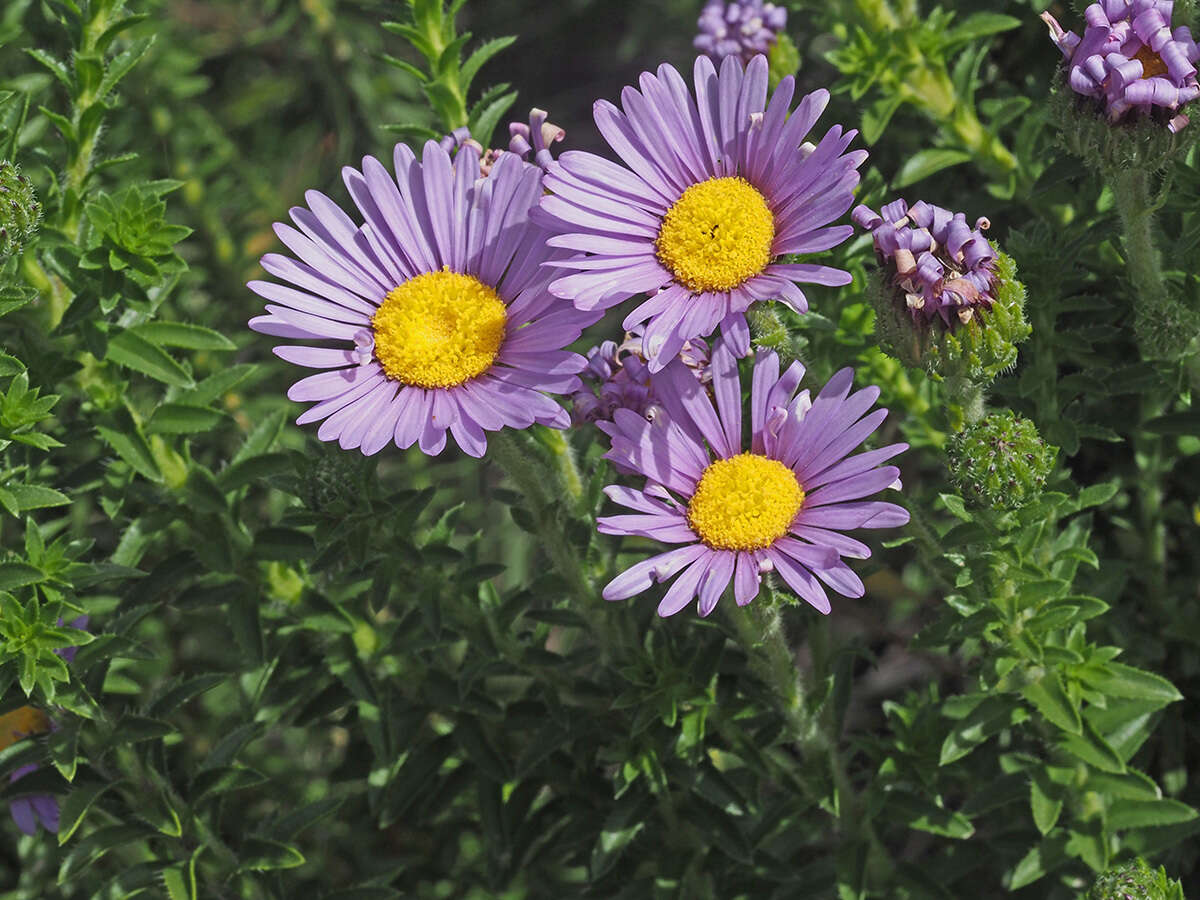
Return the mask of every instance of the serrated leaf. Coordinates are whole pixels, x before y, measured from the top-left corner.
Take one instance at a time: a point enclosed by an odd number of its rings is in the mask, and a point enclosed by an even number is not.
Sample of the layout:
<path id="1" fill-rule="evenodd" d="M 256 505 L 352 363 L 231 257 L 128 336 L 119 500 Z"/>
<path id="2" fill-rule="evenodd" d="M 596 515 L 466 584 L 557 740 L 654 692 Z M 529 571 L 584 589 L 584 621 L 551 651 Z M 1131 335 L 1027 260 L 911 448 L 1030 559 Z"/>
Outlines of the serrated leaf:
<path id="1" fill-rule="evenodd" d="M 123 460 L 144 477 L 152 481 L 161 482 L 163 478 L 154 459 L 149 447 L 141 433 L 131 426 L 130 433 L 125 433 L 103 426 L 97 426 L 97 430 L 103 438 L 118 455 Z"/>
<path id="2" fill-rule="evenodd" d="M 1064 734 L 1058 743 L 1061 748 L 1102 771 L 1121 773 L 1125 771 L 1124 761 L 1114 749 L 1093 727 L 1085 718 L 1081 735 Z"/>
<path id="3" fill-rule="evenodd" d="M 1030 803 L 1032 816 L 1036 827 L 1043 836 L 1049 833 L 1055 826 L 1063 807 L 1063 800 L 1059 790 L 1043 771 L 1035 770 L 1030 781 Z"/>
<path id="4" fill-rule="evenodd" d="M 305 857 L 298 849 L 288 844 L 264 838 L 249 837 L 243 843 L 238 852 L 239 862 L 239 871 L 265 871 L 294 868 L 305 864 Z"/>
<path id="5" fill-rule="evenodd" d="M 1114 830 L 1172 825 L 1197 819 L 1198 812 L 1189 805 L 1170 798 L 1152 800 L 1116 799 L 1110 804 L 1106 820 L 1108 828 Z"/>
<path id="6" fill-rule="evenodd" d="M 207 407 L 201 407 L 175 403 L 164 403 L 156 409 L 146 428 L 147 434 L 185 434 L 211 431 L 229 419 L 223 412 Z"/>
<path id="7" fill-rule="evenodd" d="M 195 386 L 194 381 L 182 366 L 164 351 L 136 333 L 128 330 L 109 338 L 106 359 L 172 386 L 183 388 L 191 388 Z"/>
<path id="8" fill-rule="evenodd" d="M 254 769 L 242 766 L 222 766 L 203 771 L 197 775 L 192 784 L 192 802 L 198 803 L 205 797 L 216 796 L 257 786 L 268 780 L 266 776 Z"/>
<path id="9" fill-rule="evenodd" d="M 1107 695 L 1123 698 L 1153 700 L 1163 705 L 1183 699 L 1183 695 L 1170 682 L 1158 675 L 1114 661 L 1109 661 L 1102 664 L 1079 667 L 1076 672 L 1078 679 L 1095 690 Z"/>
<path id="10" fill-rule="evenodd" d="M 459 82 L 465 95 L 481 67 L 494 56 L 513 44 L 516 40 L 516 36 L 504 36 L 489 40 L 476 48 L 462 65 L 460 71 Z"/>
<path id="11" fill-rule="evenodd" d="M 225 351 L 236 349 L 236 345 L 222 334 L 212 329 L 188 323 L 158 321 L 135 326 L 129 330 L 158 346 L 168 346 L 196 350 Z"/>
<path id="12" fill-rule="evenodd" d="M 885 808 L 889 817 L 913 829 L 920 830 L 959 840 L 964 840 L 972 836 L 975 830 L 970 820 L 960 813 L 948 810 L 939 806 L 930 798 L 902 789 L 888 790 Z"/>
<path id="13" fill-rule="evenodd" d="M 167 690 L 164 694 L 149 705 L 147 711 L 150 716 L 157 717 L 168 716 L 185 703 L 225 681 L 226 676 L 215 673 L 194 676 Z"/>
<path id="14" fill-rule="evenodd" d="M 1068 696 L 1056 671 L 1048 671 L 1040 680 L 1025 685 L 1019 690 L 1023 697 L 1034 705 L 1043 716 L 1059 728 L 1074 735 L 1080 735 L 1082 728 L 1080 714 Z"/>
<path id="15" fill-rule="evenodd" d="M 61 803 L 58 842 L 60 846 L 69 840 L 82 823 L 91 807 L 102 794 L 120 782 L 89 782 L 76 785 Z"/>
<path id="16" fill-rule="evenodd" d="M 39 485 L 10 484 L 4 485 L 4 489 L 10 493 L 22 511 L 33 509 L 48 508 L 71 504 L 71 498 L 57 490 Z"/>
<path id="17" fill-rule="evenodd" d="M 0 563 L 0 590 L 10 591 L 16 588 L 38 583 L 45 579 L 44 573 L 35 567 L 24 563 L 16 562 Z"/>

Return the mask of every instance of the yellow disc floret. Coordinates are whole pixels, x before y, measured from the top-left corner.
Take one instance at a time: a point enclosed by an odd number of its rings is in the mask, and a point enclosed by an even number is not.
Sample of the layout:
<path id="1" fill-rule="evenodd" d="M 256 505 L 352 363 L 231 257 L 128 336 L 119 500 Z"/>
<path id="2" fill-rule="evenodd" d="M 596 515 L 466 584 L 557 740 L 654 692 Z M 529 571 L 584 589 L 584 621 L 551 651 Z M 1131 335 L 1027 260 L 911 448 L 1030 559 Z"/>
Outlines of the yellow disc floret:
<path id="1" fill-rule="evenodd" d="M 758 454 L 744 453 L 728 459 L 717 460 L 706 468 L 688 506 L 687 518 L 691 527 L 706 545 L 719 550 L 751 550 L 765 548 L 784 535 L 802 506 L 805 494 L 792 470 L 781 462 Z"/>
<path id="2" fill-rule="evenodd" d="M 446 388 L 456 386 L 480 375 L 492 365 L 504 339 L 507 315 L 506 306 L 494 289 L 471 276 L 445 270 L 420 274 L 390 291 L 372 318 L 375 355 L 388 377 L 406 384 L 424 388 Z"/>
<path id="3" fill-rule="evenodd" d="M 695 293 L 728 291 L 763 271 L 770 261 L 775 232 L 774 217 L 762 194 L 745 179 L 738 177 L 717 177 L 695 184 L 686 189 L 665 215 L 655 244 L 659 260 L 675 277 L 676 281 Z"/>
<path id="4" fill-rule="evenodd" d="M 1166 75 L 1169 71 L 1167 66 L 1160 56 L 1147 46 L 1143 46 L 1134 54 L 1134 58 L 1142 64 L 1143 70 L 1142 79 L 1159 76 Z"/>

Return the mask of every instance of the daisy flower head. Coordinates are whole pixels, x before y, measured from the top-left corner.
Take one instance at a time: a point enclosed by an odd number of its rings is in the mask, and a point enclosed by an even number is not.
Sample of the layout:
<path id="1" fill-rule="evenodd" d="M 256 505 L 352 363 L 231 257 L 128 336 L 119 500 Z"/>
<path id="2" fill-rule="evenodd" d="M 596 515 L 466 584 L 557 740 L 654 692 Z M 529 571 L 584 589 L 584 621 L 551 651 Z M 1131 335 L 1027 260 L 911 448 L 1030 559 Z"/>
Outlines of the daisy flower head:
<path id="1" fill-rule="evenodd" d="M 761 0 L 708 0 L 702 11 L 697 24 L 699 31 L 693 46 L 718 63 L 727 56 L 735 56 L 747 63 L 756 54 L 768 52 L 786 26 L 787 8 Z"/>
<path id="2" fill-rule="evenodd" d="M 1200 62 L 1200 51 L 1187 26 L 1171 27 L 1173 0 L 1104 0 L 1089 5 L 1085 11 L 1086 28 L 1082 37 L 1064 29 L 1048 11 L 1040 15 L 1050 29 L 1051 38 L 1066 58 L 1068 84 L 1076 93 L 1103 100 L 1109 122 L 1120 122 L 1134 109 L 1148 114 L 1156 108 L 1170 112 L 1166 127 L 1176 133 L 1188 123 L 1188 117 L 1177 110 L 1200 95 L 1196 64 Z"/>
<path id="3" fill-rule="evenodd" d="M 736 359 L 722 342 L 712 353 L 712 391 L 717 405 L 681 361 L 672 361 L 654 380 L 665 411 L 651 422 L 619 408 L 607 430 L 613 441 L 606 458 L 648 479 L 643 490 L 614 485 L 604 491 L 610 499 L 634 513 L 599 518 L 601 533 L 639 536 L 679 546 L 641 561 L 613 579 L 602 592 L 607 600 L 625 599 L 674 578 L 657 608 L 660 616 L 674 615 L 697 597 L 699 615 L 708 616 L 732 580 L 735 602 L 744 606 L 758 595 L 762 573 L 775 570 L 795 593 L 824 614 L 831 609 L 826 587 L 848 597 L 862 597 L 865 586 L 842 558 L 869 558 L 870 547 L 842 532 L 850 529 L 895 527 L 907 523 L 909 512 L 894 503 L 864 499 L 883 489 L 899 485 L 899 469 L 882 464 L 908 447 L 903 442 L 849 456 L 885 420 L 886 409 L 870 410 L 880 391 L 872 386 L 851 394 L 852 369 L 839 370 L 812 400 L 807 390 L 796 394 L 805 368 L 796 361 L 784 373 L 774 352 L 761 352 L 755 361 L 750 394 L 749 448 L 743 441 L 743 403 Z"/>
<path id="4" fill-rule="evenodd" d="M 297 258 L 271 253 L 261 259 L 262 268 L 287 284 L 253 280 L 248 286 L 267 301 L 267 314 L 251 320 L 250 327 L 264 334 L 307 341 L 336 342 L 341 346 L 279 346 L 273 351 L 287 362 L 321 371 L 292 385 L 289 399 L 314 403 L 296 423 L 322 422 L 317 437 L 372 456 L 393 441 L 401 449 L 417 444 L 425 454 L 439 455 L 451 434 L 463 452 L 479 458 L 486 448 L 486 432 L 541 424 L 565 429 L 570 416 L 548 394 L 568 394 L 578 389 L 585 358 L 563 349 L 599 316 L 558 300 L 546 289 L 554 271 L 542 265 L 563 255 L 546 245 L 547 233 L 529 218 L 542 193 L 542 170 L 507 152 L 501 153 L 487 178 L 480 178 L 478 149 L 464 142 L 453 156 L 431 140 L 419 160 L 406 144 L 395 146 L 395 178 L 375 157 L 364 157 L 361 171 L 346 166 L 343 178 L 364 221 L 360 226 L 332 200 L 316 190 L 306 193 L 307 206 L 289 211 L 295 226 L 277 222 L 275 232 Z"/>
<path id="5" fill-rule="evenodd" d="M 689 339 L 708 336 L 718 327 L 739 357 L 749 353 L 750 335 L 745 312 L 754 301 L 778 299 L 802 313 L 808 304 L 796 281 L 836 286 L 851 282 L 849 273 L 819 264 L 780 261 L 782 256 L 830 250 L 852 234 L 850 225 L 828 226 L 848 210 L 866 151 L 845 152 L 856 133 L 834 124 L 815 147 L 803 141 L 829 100 L 826 89 L 811 92 L 792 110 L 794 79 L 784 77 L 767 104 L 768 65 L 760 54 L 744 68 L 738 59 L 727 56 L 718 72 L 707 55 L 697 58 L 694 68 L 694 97 L 678 70 L 665 64 L 622 92 L 622 110 L 602 99 L 594 105 L 597 128 L 626 166 L 580 151 L 566 151 L 548 169 L 541 209 L 558 233 L 549 243 L 580 254 L 551 264 L 574 271 L 553 281 L 550 291 L 585 310 L 604 310 L 640 293 L 652 294 L 625 318 L 626 330 L 644 321 L 651 373 L 665 368 Z"/>

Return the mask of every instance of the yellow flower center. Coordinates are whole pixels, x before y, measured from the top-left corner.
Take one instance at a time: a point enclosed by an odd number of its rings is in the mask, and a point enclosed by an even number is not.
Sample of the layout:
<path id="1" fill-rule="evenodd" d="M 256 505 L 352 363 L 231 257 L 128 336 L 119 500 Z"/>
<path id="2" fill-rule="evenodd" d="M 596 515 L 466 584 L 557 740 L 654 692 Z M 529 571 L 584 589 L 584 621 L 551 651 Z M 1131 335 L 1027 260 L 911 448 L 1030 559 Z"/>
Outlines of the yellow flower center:
<path id="1" fill-rule="evenodd" d="M 1143 70 L 1142 79 L 1168 74 L 1168 69 L 1161 57 L 1147 46 L 1144 46 L 1135 53 L 1134 58 L 1141 62 Z"/>
<path id="2" fill-rule="evenodd" d="M 4 750 L 24 737 L 44 733 L 50 730 L 50 721 L 47 715 L 42 711 L 30 706 L 24 706 L 0 716 L 0 750 Z"/>
<path id="3" fill-rule="evenodd" d="M 722 550 L 753 550 L 767 547 L 785 534 L 803 505 L 805 494 L 792 470 L 779 461 L 758 454 L 744 453 L 734 457 L 715 461 L 706 468 L 688 506 L 687 516 L 689 524 L 707 546 Z"/>
<path id="4" fill-rule="evenodd" d="M 456 386 L 480 375 L 492 365 L 504 339 L 507 315 L 506 305 L 493 289 L 472 276 L 444 270 L 419 274 L 390 291 L 372 318 L 375 355 L 388 377 L 406 384 L 424 388 L 444 388 Z"/>
<path id="5" fill-rule="evenodd" d="M 717 177 L 695 184 L 686 189 L 664 216 L 656 243 L 657 257 L 675 276 L 676 281 L 695 293 L 730 290 L 762 271 L 770 262 L 775 230 L 774 217 L 762 194 L 742 177 Z"/>

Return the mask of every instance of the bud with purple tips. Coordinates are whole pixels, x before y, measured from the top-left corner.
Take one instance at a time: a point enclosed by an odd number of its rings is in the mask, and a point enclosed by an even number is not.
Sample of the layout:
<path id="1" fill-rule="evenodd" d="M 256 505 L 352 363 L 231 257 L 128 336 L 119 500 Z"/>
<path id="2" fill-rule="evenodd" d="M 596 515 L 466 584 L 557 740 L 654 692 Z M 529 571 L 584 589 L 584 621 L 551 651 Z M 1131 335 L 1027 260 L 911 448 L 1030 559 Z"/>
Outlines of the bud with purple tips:
<path id="1" fill-rule="evenodd" d="M 545 170 L 553 160 L 549 147 L 565 138 L 565 130 L 547 121 L 548 112 L 537 108 L 532 108 L 528 124 L 513 121 L 509 127 L 511 138 L 509 146 L 510 151 Z"/>
<path id="2" fill-rule="evenodd" d="M 1016 362 L 1016 345 L 1031 332 L 1023 314 L 1024 288 L 1015 277 L 1015 264 L 983 236 L 990 223 L 984 216 L 969 225 L 966 216 L 919 200 L 910 207 L 904 200 L 894 200 L 877 213 L 862 204 L 854 209 L 851 217 L 858 226 L 871 232 L 880 265 L 878 288 L 874 293 L 877 338 L 884 349 L 909 366 L 919 367 L 959 383 L 982 385 Z"/>
<path id="3" fill-rule="evenodd" d="M 787 24 L 787 10 L 781 6 L 761 0 L 737 0 L 727 3 L 722 0 L 710 0 L 703 9 L 698 21 L 699 34 L 694 40 L 694 47 L 718 62 L 728 56 L 735 56 L 747 64 L 757 53 L 767 54 Z"/>
<path id="4" fill-rule="evenodd" d="M 1067 81 L 1074 93 L 1103 100 L 1109 123 L 1124 122 L 1135 110 L 1148 117 L 1158 113 L 1168 131 L 1177 132 L 1190 121 L 1179 109 L 1200 95 L 1196 64 L 1200 61 L 1200 51 L 1187 26 L 1171 28 L 1172 0 L 1107 0 L 1089 5 L 1085 13 L 1086 28 L 1082 36 L 1065 30 L 1048 11 L 1041 16 L 1049 28 L 1052 41 L 1060 48 L 1067 62 Z"/>

